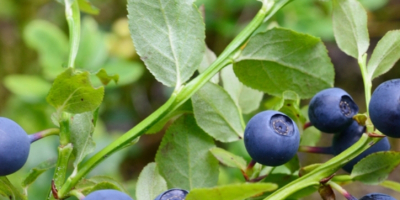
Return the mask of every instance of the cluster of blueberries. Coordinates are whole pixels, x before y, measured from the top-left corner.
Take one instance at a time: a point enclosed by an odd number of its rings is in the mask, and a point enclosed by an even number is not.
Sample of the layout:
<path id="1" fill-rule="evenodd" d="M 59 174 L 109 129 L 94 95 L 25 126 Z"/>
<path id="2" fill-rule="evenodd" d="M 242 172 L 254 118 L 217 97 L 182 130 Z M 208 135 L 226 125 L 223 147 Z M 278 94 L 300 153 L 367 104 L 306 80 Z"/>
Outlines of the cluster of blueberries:
<path id="1" fill-rule="evenodd" d="M 259 113 L 251 118 L 246 127 L 244 135 L 244 140 L 245 146 L 249 154 L 254 161 L 267 166 L 278 166 L 284 164 L 294 157 L 299 147 L 300 140 L 300 136 L 298 128 L 295 122 L 283 113 L 271 110 L 267 110 Z M 311 124 L 322 132 L 335 134 L 332 142 L 331 153 L 335 155 L 339 154 L 357 142 L 366 131 L 366 127 L 360 124 L 352 117 L 358 113 L 358 107 L 349 94 L 340 88 L 330 88 L 319 92 L 310 101 L 308 113 Z M 375 128 L 385 135 L 391 137 L 400 138 L 400 79 L 393 79 L 385 82 L 378 86 L 372 95 L 369 105 L 369 116 Z M 380 151 L 387 151 L 391 148 L 388 139 L 385 137 L 358 156 L 346 164 L 343 168 L 345 171 L 350 172 L 355 164 L 368 155 Z M 375 199 L 390 200 L 394 200 L 394 198 L 384 194 L 372 193 L 361 198 L 361 200 L 370 200 Z"/>
<path id="2" fill-rule="evenodd" d="M 89 195 L 84 198 L 84 200 L 133 200 L 131 197 L 124 193 L 117 190 L 105 189 L 107 190 L 98 190 L 89 194 Z M 180 189 L 171 189 L 164 192 L 156 197 L 155 200 L 184 200 L 186 196 L 188 193 L 188 191 Z"/>

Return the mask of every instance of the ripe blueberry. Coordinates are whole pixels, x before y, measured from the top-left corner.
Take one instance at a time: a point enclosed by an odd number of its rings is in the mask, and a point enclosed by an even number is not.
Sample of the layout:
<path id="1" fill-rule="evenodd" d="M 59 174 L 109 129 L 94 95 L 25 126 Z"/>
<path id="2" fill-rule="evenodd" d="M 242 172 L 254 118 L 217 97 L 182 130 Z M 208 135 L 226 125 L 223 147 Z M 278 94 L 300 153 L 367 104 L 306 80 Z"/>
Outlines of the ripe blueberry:
<path id="1" fill-rule="evenodd" d="M 353 123 L 341 133 L 335 135 L 332 142 L 332 148 L 335 155 L 339 154 L 357 142 L 365 131 L 365 127 L 360 125 L 355 121 L 353 121 Z M 355 164 L 356 164 L 362 159 L 368 155 L 376 152 L 383 151 L 387 151 L 390 149 L 390 145 L 388 140 L 389 139 L 385 137 L 378 142 L 374 145 L 366 150 L 355 158 L 349 162 L 344 166 L 343 167 L 344 170 L 350 173 L 352 170 Z"/>
<path id="2" fill-rule="evenodd" d="M 26 162 L 29 154 L 30 146 L 30 140 L 26 132 L 15 122 L 7 118 L 1 117 L 0 118 L 0 176 L 5 176 L 13 173 L 19 170 Z"/>
<path id="3" fill-rule="evenodd" d="M 157 196 L 155 200 L 185 200 L 185 198 L 188 193 L 188 191 L 180 189 L 170 189 Z"/>
<path id="4" fill-rule="evenodd" d="M 391 137 L 400 138 L 400 79 L 393 79 L 395 80 L 390 80 L 383 83 L 378 86 L 373 93 L 369 105 L 369 112 L 371 120 L 375 127 L 384 134 Z"/>
<path id="5" fill-rule="evenodd" d="M 98 190 L 94 192 L 91 193 L 84 198 L 84 200 L 133 200 L 130 196 L 120 191 L 116 190 L 109 189 L 105 189 L 103 190 Z"/>
<path id="6" fill-rule="evenodd" d="M 321 91 L 314 96 L 311 100 L 309 104 L 309 108 L 308 112 L 309 118 L 311 122 L 315 127 L 321 131 L 328 133 L 337 133 L 342 131 L 351 124 L 353 116 L 358 113 L 358 107 L 355 103 L 352 98 L 348 93 L 343 90 L 339 88 L 330 88 Z"/>
<path id="7" fill-rule="evenodd" d="M 368 194 L 361 198 L 360 200 L 396 200 L 396 199 L 388 195 L 380 193 L 372 193 Z"/>
<path id="8" fill-rule="evenodd" d="M 299 131 L 295 122 L 283 113 L 277 111 L 267 110 L 259 113 L 250 119 L 245 129 L 244 136 L 244 141 L 246 149 L 253 160 L 264 165 L 271 166 L 279 166 L 289 161 L 296 153 L 298 149 L 300 141 L 300 136 Z"/>

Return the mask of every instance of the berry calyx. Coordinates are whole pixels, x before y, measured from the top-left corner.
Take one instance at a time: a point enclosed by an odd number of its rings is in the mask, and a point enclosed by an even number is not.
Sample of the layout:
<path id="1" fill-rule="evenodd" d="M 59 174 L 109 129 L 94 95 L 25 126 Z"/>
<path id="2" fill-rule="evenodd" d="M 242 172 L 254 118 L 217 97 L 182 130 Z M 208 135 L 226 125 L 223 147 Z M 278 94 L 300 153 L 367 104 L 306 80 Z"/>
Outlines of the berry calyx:
<path id="1" fill-rule="evenodd" d="M 278 166 L 287 162 L 296 154 L 300 141 L 300 135 L 296 123 L 286 115 L 278 111 L 268 110 L 259 113 L 252 118 L 251 118 L 246 127 L 244 134 L 244 140 L 246 149 L 253 160 L 261 164 L 269 166 Z"/>

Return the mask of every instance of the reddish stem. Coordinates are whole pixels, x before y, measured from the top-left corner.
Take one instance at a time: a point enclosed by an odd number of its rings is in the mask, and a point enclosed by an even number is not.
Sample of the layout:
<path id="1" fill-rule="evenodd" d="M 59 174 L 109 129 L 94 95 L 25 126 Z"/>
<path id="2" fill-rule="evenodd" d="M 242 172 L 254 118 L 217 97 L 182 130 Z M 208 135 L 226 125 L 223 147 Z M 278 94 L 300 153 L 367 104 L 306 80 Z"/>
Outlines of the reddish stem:
<path id="1" fill-rule="evenodd" d="M 310 127 L 314 125 L 310 122 L 306 122 L 303 126 L 303 130 L 305 130 Z"/>
<path id="2" fill-rule="evenodd" d="M 320 147 L 304 146 L 300 146 L 298 150 L 300 152 L 313 153 L 326 154 L 330 154 L 332 155 L 333 153 L 333 151 L 332 147 Z"/>

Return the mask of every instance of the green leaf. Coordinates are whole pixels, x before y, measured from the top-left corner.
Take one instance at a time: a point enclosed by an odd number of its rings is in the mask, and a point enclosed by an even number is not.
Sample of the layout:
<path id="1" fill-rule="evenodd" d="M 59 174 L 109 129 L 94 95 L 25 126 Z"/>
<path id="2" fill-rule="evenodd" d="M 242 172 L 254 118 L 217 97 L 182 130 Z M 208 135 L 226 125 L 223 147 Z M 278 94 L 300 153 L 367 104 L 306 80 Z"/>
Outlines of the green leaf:
<path id="1" fill-rule="evenodd" d="M 374 11 L 379 9 L 383 7 L 387 4 L 389 0 L 381 0 L 377 1 L 365 0 L 360 0 L 360 2 L 367 10 Z"/>
<path id="2" fill-rule="evenodd" d="M 104 189 L 113 189 L 121 191 L 125 193 L 128 193 L 123 186 L 123 185 L 114 179 L 110 177 L 106 176 L 95 176 L 88 179 L 84 179 L 82 180 L 76 185 L 75 189 L 76 189 L 86 195 L 94 191 Z"/>
<path id="3" fill-rule="evenodd" d="M 195 119 L 192 115 L 183 115 L 172 124 L 167 131 L 158 149 L 155 159 L 161 175 L 167 180 L 168 188 L 180 188 L 188 190 L 192 190 L 193 188 L 212 187 L 217 184 L 219 171 L 218 167 L 219 167 L 218 161 L 208 150 L 215 147 L 213 139 L 204 132 L 201 128 L 197 126 Z"/>
<path id="4" fill-rule="evenodd" d="M 118 83 L 119 84 L 115 84 L 111 83 L 106 87 L 119 87 L 133 83 L 137 81 L 143 75 L 144 71 L 144 66 L 138 62 L 134 62 L 120 59 L 116 59 L 108 62 L 104 65 L 101 67 L 109 74 L 114 74 L 119 76 Z M 100 86 L 104 84 L 95 76 L 94 75 L 91 77 L 91 81 L 93 81 L 93 85 L 96 86 Z"/>
<path id="5" fill-rule="evenodd" d="M 379 152 L 371 154 L 364 158 L 355 165 L 351 173 L 351 177 L 355 180 L 357 180 L 366 184 L 378 184 L 385 180 L 388 177 L 389 173 L 393 171 L 395 167 L 400 164 L 400 152 L 390 151 L 385 151 L 383 152 Z"/>
<path id="6" fill-rule="evenodd" d="M 89 14 L 97 15 L 99 13 L 99 9 L 97 7 L 93 6 L 89 0 L 78 0 L 78 3 L 80 10 Z"/>
<path id="7" fill-rule="evenodd" d="M 399 59 L 400 57 L 400 29 L 395 31 L 390 31 L 386 33 L 384 37 L 380 40 L 375 48 L 369 61 L 367 67 L 368 74 L 371 78 L 371 80 L 385 73 L 390 70 Z"/>
<path id="8" fill-rule="evenodd" d="M 244 183 L 240 184 L 230 185 L 225 185 L 212 188 L 208 188 L 194 189 L 190 191 L 190 193 L 186 196 L 186 200 L 203 200 L 207 199 L 224 200 L 242 200 L 252 196 L 257 195 L 263 192 L 267 191 L 271 191 L 277 189 L 277 185 L 272 183 Z"/>
<path id="9" fill-rule="evenodd" d="M 160 194 L 168 189 L 166 181 L 164 179 L 159 173 L 156 163 L 149 163 L 142 171 L 139 176 L 138 181 L 136 185 L 136 196 L 137 200 L 152 200 L 154 199 Z"/>
<path id="10" fill-rule="evenodd" d="M 79 47 L 78 53 L 76 59 L 75 64 L 77 68 L 81 68 L 91 71 L 89 72 L 94 72 L 99 71 L 104 64 L 108 57 L 108 53 L 106 43 L 106 38 L 104 33 L 100 30 L 99 30 L 97 22 L 92 17 L 86 16 L 88 17 L 83 18 L 82 25 L 82 32 Z M 84 0 L 78 0 L 81 1 L 86 1 Z"/>
<path id="11" fill-rule="evenodd" d="M 281 100 L 282 100 L 281 106 L 279 109 L 280 112 L 284 113 L 292 119 L 298 126 L 303 124 L 307 121 L 305 116 L 301 110 L 299 106 L 300 105 L 300 101 L 299 96 L 294 92 L 290 91 L 287 91 L 283 92 Z M 303 127 L 299 127 L 299 129 L 301 128 Z"/>
<path id="12" fill-rule="evenodd" d="M 238 140 L 243 138 L 243 134 L 244 130 L 242 123 L 241 115 L 237 106 L 233 101 L 231 97 L 224 90 L 224 89 L 217 85 L 209 82 L 207 83 L 195 93 L 192 97 L 193 108 L 197 123 L 204 131 L 216 139 L 222 142 L 230 142 Z"/>
<path id="13" fill-rule="evenodd" d="M 62 72 L 65 70 L 61 67 L 66 61 L 68 53 L 68 40 L 66 35 L 56 26 L 46 21 L 42 20 L 33 20 L 25 27 L 23 37 L 28 46 L 38 51 L 39 57 L 40 62 L 43 68 L 43 72 L 46 78 L 53 79 Z"/>
<path id="14" fill-rule="evenodd" d="M 387 188 L 391 189 L 395 191 L 400 192 L 400 183 L 388 180 L 386 180 L 382 182 L 381 181 L 380 185 Z"/>
<path id="15" fill-rule="evenodd" d="M 242 84 L 236 76 L 233 70 L 233 67 L 234 66 L 230 65 L 226 67 L 221 71 L 221 78 L 223 82 L 223 86 L 224 88 L 235 102 L 241 109 L 242 113 L 247 114 L 257 109 L 258 109 L 259 106 L 263 97 L 263 93 L 261 92 L 248 87 Z"/>
<path id="16" fill-rule="evenodd" d="M 300 163 L 299 159 L 297 155 L 296 154 L 293 158 L 284 164 L 285 167 L 290 170 L 291 174 L 292 174 L 298 170 L 300 169 Z"/>
<path id="17" fill-rule="evenodd" d="M 299 176 L 303 176 L 311 172 L 315 169 L 322 165 L 321 163 L 316 163 L 314 164 L 308 165 L 304 167 L 300 168 L 299 172 Z"/>
<path id="18" fill-rule="evenodd" d="M 72 68 L 68 68 L 68 69 L 57 77 L 52 86 L 47 97 L 49 104 L 56 108 L 59 113 L 62 111 L 68 112 L 76 114 L 85 112 L 92 111 L 99 107 L 103 99 L 104 93 L 104 87 L 95 88 L 91 85 L 88 72 L 74 72 Z"/>
<path id="19" fill-rule="evenodd" d="M 23 181 L 22 183 L 22 187 L 27 187 L 31 184 L 43 173 L 50 169 L 54 168 L 56 165 L 57 159 L 51 159 L 46 161 L 45 161 L 40 164 L 36 167 L 30 170 L 29 174 L 26 177 Z"/>
<path id="20" fill-rule="evenodd" d="M 188 80 L 193 74 L 202 60 L 202 56 L 205 49 L 205 28 L 203 20 L 199 11 L 193 3 L 195 0 L 188 0 L 184 1 L 180 0 L 145 0 L 128 0 L 128 10 L 129 26 L 132 38 L 138 53 L 150 71 L 156 78 L 159 81 L 168 86 L 179 86 Z"/>
<path id="21" fill-rule="evenodd" d="M 17 95 L 28 101 L 37 101 L 44 100 L 47 94 L 51 87 L 50 83 L 42 79 L 41 77 L 32 75 L 9 75 L 5 77 L 3 82 L 5 87 L 9 90 L 16 95 Z"/>
<path id="22" fill-rule="evenodd" d="M 28 198 L 22 194 L 17 190 L 5 176 L 0 176 L 0 197 L 2 196 L 6 197 L 11 200 L 25 200 Z"/>
<path id="23" fill-rule="evenodd" d="M 227 166 L 237 168 L 242 170 L 245 171 L 247 166 L 246 165 L 246 161 L 241 157 L 231 153 L 229 151 L 225 151 L 227 150 L 220 148 L 216 147 L 211 149 L 210 148 L 211 153 L 223 164 Z"/>
<path id="24" fill-rule="evenodd" d="M 315 37 L 305 34 L 298 33 L 287 29 L 279 28 L 274 28 L 263 33 L 260 33 L 252 37 L 244 49 L 240 57 L 234 62 L 234 71 L 241 82 L 250 87 L 267 93 L 274 96 L 281 96 L 284 91 L 292 91 L 297 93 L 301 99 L 310 98 L 315 94 L 321 90 L 333 86 L 334 78 L 334 69 L 324 45 L 321 40 Z"/>
<path id="25" fill-rule="evenodd" d="M 101 81 L 103 85 L 108 85 L 108 83 L 112 80 L 117 84 L 119 80 L 119 75 L 117 74 L 112 75 L 112 76 L 107 74 L 106 70 L 104 69 L 102 69 L 96 73 L 96 75 Z"/>
<path id="26" fill-rule="evenodd" d="M 93 140 L 92 135 L 94 131 L 93 116 L 93 112 L 86 112 L 79 114 L 73 115 L 70 120 L 69 128 L 70 132 L 70 140 L 73 145 L 73 154 L 75 157 L 74 166 L 75 170 L 78 170 L 78 165 L 85 157 L 87 155 L 94 151 L 95 148 L 95 144 Z"/>
<path id="27" fill-rule="evenodd" d="M 203 73 L 216 59 L 217 57 L 213 51 L 211 51 L 207 46 L 203 56 L 203 59 L 198 68 L 199 73 Z M 215 76 L 210 79 L 211 82 L 218 84 L 219 80 L 219 74 L 218 72 Z"/>
<path id="28" fill-rule="evenodd" d="M 367 14 L 360 2 L 357 0 L 333 0 L 333 25 L 334 35 L 337 43 L 340 49 L 347 54 L 357 59 L 361 57 L 367 50 L 369 46 L 369 38 L 367 26 Z"/>

